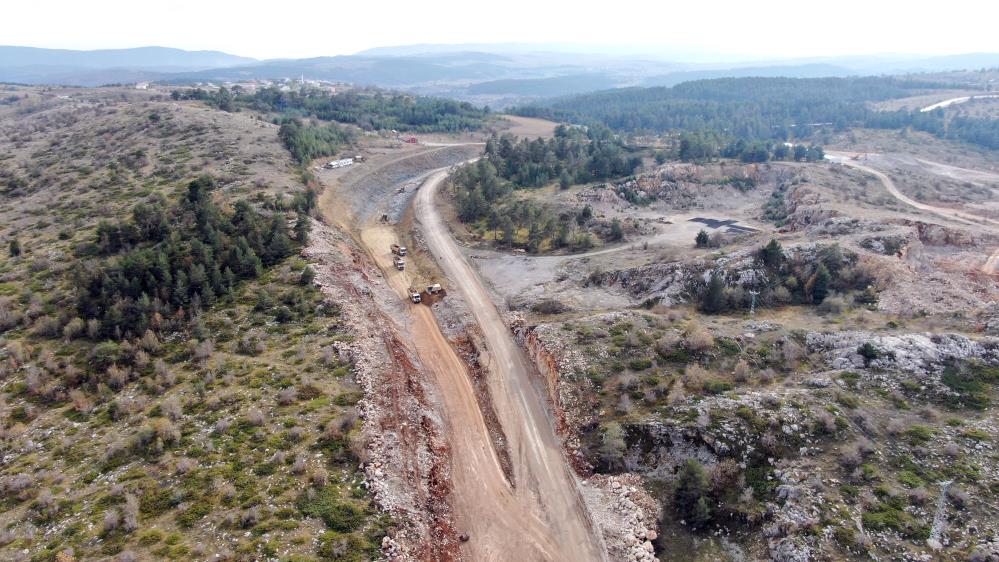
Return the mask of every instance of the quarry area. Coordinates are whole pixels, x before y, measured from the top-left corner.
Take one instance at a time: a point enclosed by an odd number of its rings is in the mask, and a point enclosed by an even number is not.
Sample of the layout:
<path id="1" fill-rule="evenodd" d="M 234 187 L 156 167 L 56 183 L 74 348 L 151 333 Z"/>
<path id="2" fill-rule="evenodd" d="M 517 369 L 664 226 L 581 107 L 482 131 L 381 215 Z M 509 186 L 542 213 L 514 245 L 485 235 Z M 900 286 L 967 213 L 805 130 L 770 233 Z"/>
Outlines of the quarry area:
<path id="1" fill-rule="evenodd" d="M 831 147 L 824 163 L 651 164 L 635 178 L 606 184 L 535 190 L 529 196 L 561 212 L 591 207 L 595 221 L 622 221 L 625 239 L 578 253 L 500 251 L 478 239 L 451 215 L 443 170 L 475 157 L 477 145 L 420 148 L 417 155 L 377 155 L 365 165 L 374 172 L 323 172 L 330 221 L 358 231 L 363 247 L 387 279 L 374 303 L 397 328 L 411 361 L 433 374 L 449 351 L 440 347 L 436 329 L 459 355 L 469 379 L 438 373 L 424 380 L 429 401 L 444 405 L 436 435 L 490 442 L 486 460 L 465 445 L 452 445 L 449 472 L 456 487 L 471 466 L 477 482 L 468 505 L 454 487 L 450 522 L 456 555 L 491 560 L 514 533 L 524 555 L 558 559 L 834 560 L 867 552 L 885 559 L 988 559 L 996 554 L 994 489 L 996 428 L 990 400 L 999 354 L 995 253 L 999 245 L 991 201 L 999 184 L 993 162 L 939 152 L 898 152 L 898 142 L 873 132 L 862 140 Z M 542 399 L 557 441 L 571 474 L 577 509 L 583 526 L 600 535 L 603 553 L 551 554 L 545 541 L 561 542 L 575 530 L 563 524 L 529 532 L 515 524 L 533 512 L 543 522 L 560 492 L 531 480 L 536 500 L 493 514 L 490 525 L 480 526 L 484 495 L 518 498 L 531 467 L 521 450 L 528 441 L 507 403 L 509 392 Z M 837 271 L 829 294 L 820 306 L 799 304 L 787 293 L 753 294 L 759 280 L 818 261 Z M 752 312 L 703 314 L 700 300 L 714 270 L 725 278 L 724 299 L 734 303 L 756 299 Z M 671 491 L 681 479 L 710 503 L 706 511 L 682 507 Z M 758 255 L 771 240 L 778 240 L 788 267 L 767 267 Z M 404 271 L 393 268 L 392 243 L 408 247 Z M 384 494 L 411 494 L 410 486 L 387 477 Z M 446 296 L 428 299 L 427 284 L 442 284 Z M 406 300 L 413 286 L 425 298 L 417 305 Z M 385 449 L 387 466 L 400 455 L 400 448 Z M 710 235 L 704 248 L 694 244 L 700 230 Z M 513 374 L 527 372 L 530 389 Z M 501 347 L 511 334 L 518 348 Z"/>

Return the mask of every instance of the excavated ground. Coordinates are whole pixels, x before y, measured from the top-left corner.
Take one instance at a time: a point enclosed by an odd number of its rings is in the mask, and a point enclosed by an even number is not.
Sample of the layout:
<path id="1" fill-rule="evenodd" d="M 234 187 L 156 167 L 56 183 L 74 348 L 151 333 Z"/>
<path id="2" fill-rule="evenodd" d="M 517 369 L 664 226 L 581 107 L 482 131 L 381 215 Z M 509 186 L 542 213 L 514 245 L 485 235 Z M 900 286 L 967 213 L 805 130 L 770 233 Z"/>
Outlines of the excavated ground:
<path id="1" fill-rule="evenodd" d="M 508 347 L 497 334 L 513 345 L 512 336 L 497 314 L 483 332 L 464 330 L 445 338 L 430 306 L 411 306 L 406 297 L 408 288 L 423 278 L 418 271 L 396 271 L 388 248 L 401 240 L 393 225 L 428 171 L 468 159 L 480 147 L 458 146 L 369 152 L 367 162 L 354 168 L 318 174 L 326 189 L 319 202 L 325 221 L 357 236 L 355 241 L 342 240 L 338 247 L 316 248 L 331 231 L 323 228 L 311 250 L 324 266 L 337 263 L 337 252 L 349 254 L 352 269 L 318 276 L 327 291 L 342 298 L 344 289 L 331 277 L 355 277 L 362 288 L 347 292 L 355 318 L 371 326 L 359 330 L 355 355 L 361 381 L 366 381 L 365 426 L 372 434 L 373 461 L 369 473 L 381 505 L 411 521 L 385 545 L 388 553 L 412 559 L 523 560 L 604 560 L 606 553 L 544 409 L 543 398 L 527 380 L 527 362 L 518 346 Z M 462 279 L 450 286 L 448 299 L 483 297 L 469 280 Z M 441 258 L 440 239 L 430 244 L 434 255 L 407 258 L 429 262 Z M 427 209 L 418 209 L 417 215 L 425 231 Z M 512 387 L 508 385 L 511 364 L 518 379 Z M 448 235 L 439 224 L 435 236 Z M 467 543 L 456 538 L 467 534 Z"/>

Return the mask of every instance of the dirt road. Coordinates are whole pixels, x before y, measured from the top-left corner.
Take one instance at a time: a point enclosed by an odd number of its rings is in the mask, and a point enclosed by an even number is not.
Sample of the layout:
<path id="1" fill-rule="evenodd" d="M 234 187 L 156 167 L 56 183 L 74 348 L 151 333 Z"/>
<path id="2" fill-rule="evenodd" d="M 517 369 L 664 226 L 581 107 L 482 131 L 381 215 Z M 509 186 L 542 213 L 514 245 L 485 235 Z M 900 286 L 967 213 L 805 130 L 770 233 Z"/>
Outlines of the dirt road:
<path id="1" fill-rule="evenodd" d="M 479 278 L 462 256 L 441 218 L 434 200 L 436 192 L 446 173 L 442 170 L 429 176 L 414 199 L 414 210 L 430 249 L 453 284 L 459 288 L 484 335 L 488 349 L 489 386 L 493 404 L 507 437 L 514 470 L 515 489 L 507 489 L 513 500 L 510 516 L 528 515 L 512 523 L 528 528 L 536 527 L 540 535 L 537 554 L 526 559 L 580 561 L 605 559 L 605 548 L 584 504 L 574 475 L 567 465 L 539 390 L 531 382 L 528 358 L 514 340 Z M 506 550 L 512 546 L 496 533 L 491 533 L 498 541 L 475 559 L 516 559 Z"/>
<path id="2" fill-rule="evenodd" d="M 466 367 L 441 332 L 429 307 L 412 305 L 409 331 L 421 362 L 433 377 L 447 425 L 452 454 L 452 504 L 455 511 L 457 531 L 472 537 L 462 548 L 466 560 L 561 560 L 561 543 L 526 505 L 517 498 L 504 475 L 478 403 Z M 410 282 L 408 272 L 395 270 L 391 262 L 390 245 L 398 240 L 389 226 L 370 225 L 361 231 L 362 242 L 372 254 L 401 299 L 405 299 Z"/>
<path id="3" fill-rule="evenodd" d="M 450 452 L 450 500 L 456 533 L 469 535 L 470 540 L 461 544 L 461 558 L 471 561 L 585 561 L 606 559 L 601 532 L 593 525 L 546 412 L 542 395 L 530 382 L 527 359 L 506 328 L 478 279 L 461 258 L 432 203 L 432 192 L 446 172 L 444 168 L 430 175 L 417 195 L 415 213 L 427 236 L 430 248 L 461 293 L 468 296 L 470 306 L 483 328 L 489 349 L 489 389 L 496 414 L 503 428 L 513 469 L 513 486 L 505 475 L 467 367 L 441 331 L 430 307 L 408 305 L 407 290 L 413 281 L 409 271 L 395 271 L 389 246 L 399 241 L 393 227 L 377 220 L 386 201 L 397 198 L 395 186 L 387 184 L 404 174 L 381 172 L 394 161 L 388 161 L 374 169 L 380 181 L 370 184 L 371 172 L 356 174 L 327 189 L 319 201 L 327 220 L 354 231 L 400 300 L 386 304 L 406 338 L 435 391 L 434 396 L 446 426 Z M 412 156 L 402 155 L 395 163 L 405 162 L 412 176 Z"/>
<path id="4" fill-rule="evenodd" d="M 967 102 L 976 99 L 984 99 L 999 98 L 999 95 L 993 94 L 985 94 L 983 95 L 979 95 L 963 96 L 949 99 L 935 103 L 920 109 L 920 112 L 928 112 L 940 108 L 945 108 L 950 106 Z"/>
<path id="5" fill-rule="evenodd" d="M 888 192 L 895 198 L 906 205 L 938 215 L 970 226 L 974 226 L 992 234 L 999 234 L 999 221 L 954 209 L 926 204 L 915 200 L 907 196 L 900 191 L 889 176 L 884 173 L 865 165 L 854 159 L 857 155 L 852 153 L 838 152 L 827 152 L 827 156 L 831 161 L 843 164 L 865 172 L 878 178 Z M 982 272 L 992 274 L 999 272 L 999 249 L 996 249 L 989 257 L 981 268 Z M 923 161 L 942 170 L 954 168 L 946 165 Z"/>

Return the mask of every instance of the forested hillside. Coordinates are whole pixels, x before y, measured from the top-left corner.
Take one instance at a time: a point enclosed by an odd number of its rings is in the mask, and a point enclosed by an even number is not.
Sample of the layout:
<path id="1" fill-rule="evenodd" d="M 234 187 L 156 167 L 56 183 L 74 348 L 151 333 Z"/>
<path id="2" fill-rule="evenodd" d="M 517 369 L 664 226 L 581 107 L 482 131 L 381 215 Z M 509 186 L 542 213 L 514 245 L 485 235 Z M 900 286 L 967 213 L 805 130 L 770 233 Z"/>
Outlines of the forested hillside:
<path id="1" fill-rule="evenodd" d="M 480 128 L 489 112 L 466 103 L 445 99 L 398 94 L 379 90 L 330 93 L 314 90 L 284 92 L 276 88 L 267 88 L 252 94 L 245 94 L 222 88 L 215 93 L 196 88 L 191 90 L 175 90 L 171 96 L 175 99 L 199 99 L 228 112 L 246 108 L 289 117 L 311 117 L 321 120 L 356 125 L 365 130 L 390 130 L 420 132 L 458 132 L 474 130 Z"/>
<path id="2" fill-rule="evenodd" d="M 786 78 L 728 78 L 687 82 L 670 88 L 637 88 L 609 91 L 560 99 L 515 109 L 517 114 L 585 125 L 602 124 L 620 132 L 711 131 L 728 137 L 763 140 L 784 140 L 808 138 L 818 128 L 847 129 L 852 127 L 895 128 L 911 127 L 940 137 L 971 143 L 989 148 L 999 148 L 999 121 L 966 117 L 947 119 L 944 111 L 922 112 L 901 110 L 893 112 L 875 111 L 869 102 L 906 97 L 949 87 L 942 83 L 890 77 L 800 79 Z"/>
<path id="3" fill-rule="evenodd" d="M 32 89 L 18 89 L 0 109 L 0 231 L 4 244 L 0 269 L 0 448 L 6 460 L 0 468 L 0 560 L 265 560 L 368 560 L 376 558 L 387 523 L 372 504 L 358 468 L 366 447 L 356 423 L 360 390 L 350 376 L 352 364 L 333 347 L 352 337 L 338 304 L 326 301 L 313 282 L 313 269 L 298 255 L 307 239 L 316 192 L 286 154 L 274 129 L 247 114 L 221 112 L 132 92 L 76 91 L 74 100 Z"/>

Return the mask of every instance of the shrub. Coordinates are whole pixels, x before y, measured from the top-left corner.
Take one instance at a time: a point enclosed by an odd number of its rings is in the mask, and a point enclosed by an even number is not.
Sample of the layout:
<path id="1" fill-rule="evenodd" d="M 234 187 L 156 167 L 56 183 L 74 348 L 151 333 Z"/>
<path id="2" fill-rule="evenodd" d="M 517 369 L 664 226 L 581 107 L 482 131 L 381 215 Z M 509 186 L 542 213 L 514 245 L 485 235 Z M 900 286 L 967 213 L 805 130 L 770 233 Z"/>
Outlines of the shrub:
<path id="1" fill-rule="evenodd" d="M 721 381 L 714 379 L 709 379 L 703 383 L 703 392 L 710 394 L 720 394 L 733 389 L 732 383 L 725 381 Z"/>
<path id="2" fill-rule="evenodd" d="M 684 388 L 692 392 L 699 392 L 703 389 L 709 374 L 703 368 L 696 364 L 692 364 L 687 367 L 681 379 L 683 383 Z"/>
<path id="3" fill-rule="evenodd" d="M 377 559 L 379 554 L 378 547 L 368 539 L 355 533 L 344 534 L 328 531 L 319 536 L 316 552 L 322 560 L 333 562 L 362 562 Z"/>
<path id="4" fill-rule="evenodd" d="M 687 350 L 693 353 L 703 353 L 713 348 L 715 344 L 715 340 L 709 331 L 697 324 L 693 324 L 689 329 L 684 340 L 684 344 Z"/>
<path id="5" fill-rule="evenodd" d="M 296 506 L 303 515 L 321 519 L 330 530 L 341 532 L 351 532 L 359 529 L 364 522 L 366 515 L 365 510 L 348 501 L 341 499 L 338 489 L 333 486 L 324 486 L 318 490 L 310 489 L 302 493 L 296 502 Z"/>
<path id="6" fill-rule="evenodd" d="M 857 352 L 863 359 L 866 367 L 873 361 L 877 359 L 881 356 L 881 352 L 870 342 L 865 342 L 858 347 Z"/>
<path id="7" fill-rule="evenodd" d="M 917 424 L 912 426 L 905 431 L 905 434 L 911 444 L 924 444 L 930 441 L 933 434 L 930 428 L 924 425 Z"/>
<path id="8" fill-rule="evenodd" d="M 915 540 L 924 540 L 929 537 L 930 530 L 927 525 L 923 525 L 910 514 L 891 502 L 882 502 L 869 511 L 863 513 L 862 518 L 865 529 L 879 531 L 891 530 L 899 533 L 908 538 Z"/>
<path id="9" fill-rule="evenodd" d="M 260 409 L 254 408 L 247 412 L 245 419 L 247 424 L 254 427 L 258 427 L 264 425 L 266 419 L 264 414 Z"/>
<path id="10" fill-rule="evenodd" d="M 544 315 L 554 315 L 563 313 L 567 311 L 568 307 L 560 301 L 553 299 L 545 299 L 534 304 L 531 308 L 534 313 Z"/>
<path id="11" fill-rule="evenodd" d="M 637 358 L 639 359 L 634 359 L 629 362 L 629 369 L 636 371 L 642 371 L 651 368 L 653 363 L 651 359 L 647 358 Z"/>

